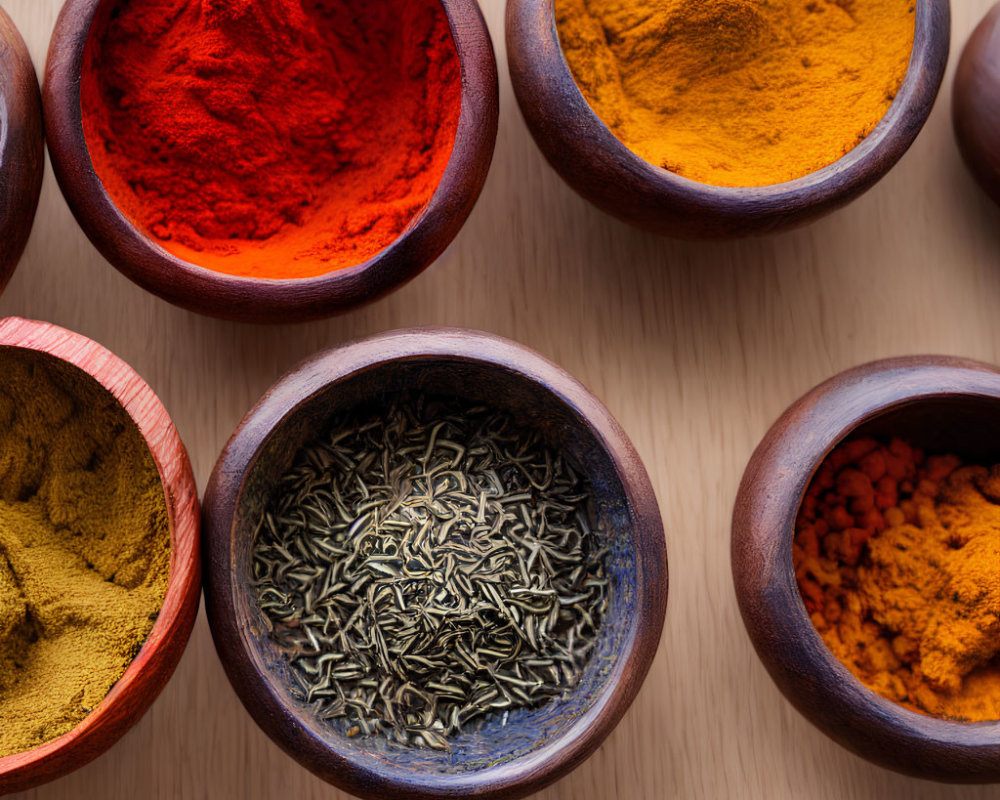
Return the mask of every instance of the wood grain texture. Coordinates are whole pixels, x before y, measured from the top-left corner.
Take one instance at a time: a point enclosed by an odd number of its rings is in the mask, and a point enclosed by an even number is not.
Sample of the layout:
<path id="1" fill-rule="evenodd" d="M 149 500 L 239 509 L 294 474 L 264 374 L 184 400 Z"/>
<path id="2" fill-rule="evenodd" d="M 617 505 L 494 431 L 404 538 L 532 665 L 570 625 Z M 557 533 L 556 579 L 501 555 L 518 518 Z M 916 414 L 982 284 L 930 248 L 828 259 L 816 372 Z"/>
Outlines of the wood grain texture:
<path id="1" fill-rule="evenodd" d="M 483 7 L 500 63 L 500 128 L 494 164 L 479 202 L 449 251 L 422 276 L 383 301 L 330 321 L 272 328 L 215 321 L 171 306 L 143 292 L 102 259 L 79 229 L 48 172 L 32 240 L 0 303 L 0 312 L 48 319 L 97 339 L 136 368 L 159 394 L 188 446 L 200 489 L 241 417 L 283 372 L 321 348 L 386 329 L 431 323 L 482 328 L 523 342 L 564 367 L 605 403 L 631 438 L 650 473 L 664 517 L 671 568 L 670 602 L 660 650 L 635 704 L 601 748 L 573 774 L 537 795 L 540 800 L 702 800 L 998 800 L 1000 788 L 943 786 L 904 777 L 869 764 L 828 739 L 784 699 L 755 653 L 740 617 L 729 563 L 730 520 L 739 481 L 754 448 L 777 417 L 808 389 L 842 369 L 880 357 L 937 351 L 1000 364 L 1000 213 L 963 168 L 950 122 L 951 67 L 925 129 L 894 170 L 859 201 L 813 225 L 785 234 L 733 243 L 682 243 L 640 232 L 601 213 L 571 190 L 547 165 L 520 117 L 506 71 L 503 0 L 484 0 Z M 347 800 L 281 752 L 251 720 L 227 682 L 202 615 L 176 675 L 140 723 L 107 754 L 71 776 L 20 796 L 16 800 L 110 800 L 237 797 L 252 800 Z M 0 0 L 22 31 L 37 66 L 42 66 L 60 0 Z M 953 4 L 952 52 L 957 54 L 992 0 L 959 0 Z"/>
<path id="2" fill-rule="evenodd" d="M 99 0 L 66 0 L 52 34 L 43 87 L 46 134 L 55 174 L 75 217 L 93 243 L 119 270 L 148 290 L 182 307 L 224 319 L 254 322 L 293 322 L 324 317 L 380 298 L 424 271 L 450 244 L 469 215 L 484 184 L 493 155 L 498 122 L 496 62 L 484 21 L 475 0 L 443 0 L 462 70 L 461 107 L 452 154 L 441 180 L 426 207 L 390 246 L 362 264 L 315 277 L 295 280 L 266 280 L 225 274 L 194 265 L 167 251 L 137 227 L 117 208 L 93 168 L 84 134 L 80 96 L 80 79 L 86 41 L 99 12 L 108 15 L 114 7 Z"/>
<path id="3" fill-rule="evenodd" d="M 171 556 L 169 581 L 161 609 L 145 644 L 108 695 L 72 731 L 33 750 L 0 759 L 0 793 L 33 786 L 68 773 L 100 755 L 135 724 L 164 687 L 180 659 L 194 625 L 200 598 L 199 504 L 189 459 L 177 432 L 161 402 L 134 370 L 105 348 L 90 339 L 51 324 L 11 317 L 0 320 L 0 346 L 43 352 L 69 363 L 90 375 L 119 401 L 146 440 L 163 484 L 170 527 Z"/>
<path id="4" fill-rule="evenodd" d="M 205 497 L 206 605 L 216 647 L 233 687 L 260 726 L 293 757 L 325 779 L 362 797 L 433 800 L 474 796 L 489 800 L 521 798 L 570 772 L 599 746 L 630 706 L 647 673 L 660 639 L 667 599 L 667 562 L 661 516 L 646 472 L 629 440 L 607 410 L 566 372 L 519 343 L 468 329 L 425 328 L 390 332 L 322 352 L 283 377 L 248 414 L 226 446 L 212 474 Z M 362 743 L 320 723 L 292 697 L 275 666 L 288 660 L 265 634 L 253 592 L 252 541 L 268 499 L 298 453 L 346 412 L 376 405 L 388 394 L 414 389 L 461 399 L 471 407 L 487 403 L 505 412 L 526 429 L 539 432 L 553 452 L 564 453 L 585 477 L 599 517 L 599 547 L 608 549 L 607 570 L 613 589 L 597 643 L 588 658 L 589 665 L 569 696 L 528 712 L 512 711 L 508 720 L 495 715 L 453 742 L 452 753 L 384 747 L 378 739 Z"/>

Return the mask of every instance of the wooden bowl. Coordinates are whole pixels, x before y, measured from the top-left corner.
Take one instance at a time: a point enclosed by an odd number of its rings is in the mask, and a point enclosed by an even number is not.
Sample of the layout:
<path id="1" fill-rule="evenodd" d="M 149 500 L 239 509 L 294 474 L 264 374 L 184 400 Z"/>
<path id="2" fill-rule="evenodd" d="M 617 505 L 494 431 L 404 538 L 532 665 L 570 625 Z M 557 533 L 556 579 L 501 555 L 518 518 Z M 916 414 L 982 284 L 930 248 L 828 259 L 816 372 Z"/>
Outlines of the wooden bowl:
<path id="1" fill-rule="evenodd" d="M 924 356 L 886 360 L 851 369 L 818 386 L 789 408 L 765 436 L 748 465 L 736 501 L 733 522 L 732 565 L 738 601 L 751 639 L 777 686 L 801 713 L 837 742 L 862 757 L 908 775 L 942 781 L 968 783 L 1000 781 L 1000 722 L 966 723 L 947 721 L 910 711 L 868 690 L 830 653 L 808 616 L 794 574 L 791 550 L 795 520 L 805 491 L 820 464 L 835 446 L 847 437 L 870 435 L 882 438 L 899 436 L 932 453 L 956 453 L 970 462 L 988 465 L 1000 462 L 1000 370 L 986 364 L 953 358 Z"/>
<path id="2" fill-rule="evenodd" d="M 450 24 L 462 70 L 462 100 L 454 148 L 442 179 L 427 206 L 389 247 L 364 263 L 312 278 L 280 280 L 240 277 L 209 270 L 169 253 L 125 217 L 105 189 L 92 164 L 83 131 L 80 86 L 84 49 L 96 11 L 100 5 L 121 0 L 67 0 L 56 23 L 49 50 L 43 94 L 48 142 L 53 168 L 70 208 L 90 240 L 112 264 L 133 281 L 170 302 L 196 312 L 227 319 L 255 322 L 303 321 L 327 316 L 378 298 L 401 286 L 431 264 L 456 236 L 477 200 L 492 159 L 498 123 L 498 88 L 496 62 L 490 38 L 476 0 L 441 0 Z"/>
<path id="3" fill-rule="evenodd" d="M 30 234 L 39 198 L 44 168 L 44 145 L 40 93 L 34 68 L 24 42 L 9 16 L 0 7 L 0 292 L 6 286 L 22 254 Z"/>
<path id="4" fill-rule="evenodd" d="M 171 548 L 170 577 L 163 605 L 146 643 L 104 700 L 73 730 L 37 748 L 0 759 L 0 794 L 25 790 L 64 775 L 88 763 L 113 745 L 145 712 L 170 678 L 186 645 L 197 614 L 200 594 L 199 520 L 196 488 L 186 451 L 169 416 L 152 390 L 129 366 L 101 346 L 83 336 L 49 324 L 15 318 L 0 319 L 0 364 L 6 349 L 35 350 L 85 373 L 114 395 L 135 422 L 150 448 L 166 492 L 170 526 Z"/>
<path id="5" fill-rule="evenodd" d="M 961 154 L 969 170 L 982 188 L 995 202 L 1000 203 L 1000 142 L 996 133 L 1000 128 L 1000 3 L 997 3 L 977 26 L 964 48 L 956 70 L 952 100 L 952 113 L 954 130 Z"/>
<path id="6" fill-rule="evenodd" d="M 948 0 L 916 0 L 915 41 L 907 76 L 890 110 L 865 141 L 831 165 L 796 180 L 765 187 L 727 188 L 691 181 L 643 160 L 616 137 L 593 111 L 577 87 L 561 48 L 555 22 L 554 0 L 508 0 L 506 35 L 511 78 L 521 111 L 539 147 L 556 171 L 582 196 L 606 212 L 643 229 L 683 238 L 735 237 L 772 232 L 806 223 L 850 202 L 879 181 L 908 149 L 929 115 L 946 68 L 950 39 L 950 9 Z"/>
<path id="7" fill-rule="evenodd" d="M 206 602 L 216 646 L 234 688 L 256 721 L 285 751 L 322 778 L 355 795 L 373 798 L 516 798 L 538 790 L 580 765 L 612 730 L 635 697 L 657 649 L 667 601 L 667 565 L 662 523 L 650 481 L 633 447 L 608 411 L 568 374 L 524 347 L 487 334 L 451 329 L 417 329 L 384 334 L 317 355 L 281 379 L 247 415 L 224 450 L 211 477 L 204 502 L 206 583 Z M 452 754 L 390 746 L 378 737 L 352 739 L 318 722 L 291 697 L 280 656 L 257 622 L 260 614 L 251 601 L 250 549 L 255 516 L 298 449 L 327 427 L 339 412 L 406 388 L 456 396 L 511 411 L 527 427 L 537 427 L 550 445 L 568 454 L 587 471 L 600 513 L 607 523 L 613 594 L 598 646 L 579 687 L 567 698 L 530 711 L 511 712 L 505 726 L 494 718 L 452 740 Z"/>

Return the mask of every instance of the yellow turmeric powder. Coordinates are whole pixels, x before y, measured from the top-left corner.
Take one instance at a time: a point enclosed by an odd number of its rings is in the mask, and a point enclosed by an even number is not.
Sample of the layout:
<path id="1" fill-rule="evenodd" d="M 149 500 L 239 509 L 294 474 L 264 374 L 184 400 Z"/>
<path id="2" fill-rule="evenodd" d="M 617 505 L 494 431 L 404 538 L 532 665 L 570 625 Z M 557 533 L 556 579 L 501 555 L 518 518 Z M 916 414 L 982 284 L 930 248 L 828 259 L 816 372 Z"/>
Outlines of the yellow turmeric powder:
<path id="1" fill-rule="evenodd" d="M 830 650 L 860 681 L 884 697 L 917 711 L 958 721 L 1000 720 L 1000 467 L 963 466 L 956 456 L 927 457 L 899 440 L 887 447 L 863 438 L 836 449 L 816 474 L 800 510 L 793 551 L 799 585 L 812 619 Z"/>
<path id="2" fill-rule="evenodd" d="M 127 668 L 149 634 L 165 595 L 169 569 L 170 546 L 166 498 L 153 458 L 136 425 L 112 395 L 82 371 L 46 355 L 20 349 L 0 348 L 0 369 L 5 377 L 0 385 L 0 757 L 26 751 L 68 732 L 100 703 Z"/>
<path id="3" fill-rule="evenodd" d="M 563 51 L 575 81 L 593 110 L 619 139 L 644 160 L 695 181 L 730 187 L 764 186 L 796 179 L 833 163 L 863 140 L 885 115 L 905 77 L 914 40 L 915 22 L 914 0 L 555 0 L 557 27 Z"/>

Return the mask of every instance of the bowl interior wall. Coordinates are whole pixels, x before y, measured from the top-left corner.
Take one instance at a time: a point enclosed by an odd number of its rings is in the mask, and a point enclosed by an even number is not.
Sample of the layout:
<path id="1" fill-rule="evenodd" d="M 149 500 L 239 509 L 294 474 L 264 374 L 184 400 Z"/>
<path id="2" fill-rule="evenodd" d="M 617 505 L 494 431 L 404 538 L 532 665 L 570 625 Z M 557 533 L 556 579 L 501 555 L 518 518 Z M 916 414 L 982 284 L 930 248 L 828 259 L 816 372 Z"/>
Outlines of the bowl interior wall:
<path id="1" fill-rule="evenodd" d="M 957 454 L 968 463 L 989 466 L 1000 461 L 1000 398 L 961 395 L 945 397 L 921 399 L 889 410 L 864 423 L 851 433 L 849 438 L 871 436 L 886 442 L 895 436 L 925 450 L 927 454 Z"/>
<path id="2" fill-rule="evenodd" d="M 244 643 L 258 671 L 285 705 L 299 710 L 299 718 L 312 735 L 352 759 L 384 771 L 387 762 L 401 768 L 452 774 L 504 764 L 554 741 L 600 701 L 635 633 L 637 615 L 635 546 L 629 509 L 617 470 L 591 428 L 554 393 L 522 375 L 495 365 L 461 361 L 429 361 L 416 359 L 381 365 L 337 383 L 295 407 L 264 443 L 245 480 L 238 503 L 233 530 L 232 564 L 238 627 L 244 632 Z M 326 432 L 341 413 L 365 407 L 381 408 L 396 393 L 405 390 L 460 398 L 472 404 L 484 404 L 510 412 L 523 427 L 540 431 L 548 447 L 562 452 L 586 475 L 594 502 L 594 512 L 609 551 L 607 566 L 611 586 L 609 607 L 597 644 L 578 687 L 566 698 L 551 701 L 538 709 L 511 711 L 504 725 L 500 715 L 492 715 L 470 724 L 465 732 L 451 740 L 451 753 L 388 744 L 382 736 L 348 739 L 346 723 L 329 725 L 317 721 L 287 690 L 292 681 L 286 662 L 265 633 L 266 629 L 250 588 L 252 531 L 277 480 L 290 466 L 298 449 Z"/>

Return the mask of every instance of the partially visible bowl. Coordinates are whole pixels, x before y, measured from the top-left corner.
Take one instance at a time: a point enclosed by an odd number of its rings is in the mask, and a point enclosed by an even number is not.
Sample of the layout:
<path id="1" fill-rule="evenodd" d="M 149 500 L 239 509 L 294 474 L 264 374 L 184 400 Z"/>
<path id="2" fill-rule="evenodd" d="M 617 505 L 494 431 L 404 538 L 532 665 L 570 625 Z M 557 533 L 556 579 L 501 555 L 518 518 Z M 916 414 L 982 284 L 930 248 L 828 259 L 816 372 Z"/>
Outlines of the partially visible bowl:
<path id="1" fill-rule="evenodd" d="M 461 65 L 461 106 L 453 148 L 443 175 L 427 205 L 388 247 L 362 263 L 312 277 L 288 279 L 245 277 L 210 269 L 166 251 L 153 235 L 137 226 L 118 206 L 94 168 L 84 130 L 81 100 L 81 80 L 85 48 L 99 14 L 105 15 L 119 0 L 67 0 L 57 21 L 50 46 L 43 92 L 48 143 L 54 171 L 70 208 L 89 239 L 117 269 L 144 288 L 174 304 L 207 315 L 249 322 L 292 322 L 328 316 L 377 299 L 406 283 L 428 267 L 457 235 L 476 202 L 490 166 L 498 125 L 498 89 L 496 63 L 490 38 L 476 0 L 441 0 Z"/>
<path id="2" fill-rule="evenodd" d="M 524 347 L 487 334 L 451 329 L 418 329 L 388 333 L 319 354 L 287 375 L 249 412 L 222 453 L 211 478 L 204 502 L 205 531 L 206 601 L 217 650 L 233 685 L 250 714 L 278 745 L 317 775 L 345 790 L 364 797 L 442 798 L 453 797 L 513 798 L 536 791 L 569 772 L 591 754 L 615 726 L 636 695 L 657 649 L 667 601 L 667 569 L 663 528 L 652 487 L 632 445 L 605 408 L 565 372 Z M 540 431 L 549 447 L 566 453 L 586 474 L 608 537 L 611 599 L 598 644 L 579 685 L 567 697 L 531 710 L 512 711 L 505 722 L 495 716 L 452 740 L 452 753 L 388 745 L 382 737 L 355 738 L 320 722 L 290 694 L 287 667 L 258 619 L 261 613 L 251 595 L 251 544 L 258 514 L 299 448 L 323 432 L 339 414 L 405 389 L 450 396 L 510 411 L 522 426 Z"/>
<path id="3" fill-rule="evenodd" d="M 952 113 L 953 125 L 960 152 L 970 172 L 982 188 L 995 202 L 1000 203 L 1000 142 L 996 133 L 1000 127 L 1000 3 L 997 3 L 977 26 L 964 48 L 956 68 L 952 100 Z"/>
<path id="4" fill-rule="evenodd" d="M 39 198 L 44 168 L 44 145 L 41 102 L 38 83 L 32 62 L 24 42 L 9 16 L 0 7 L 0 292 L 6 286 L 23 252 L 30 234 Z"/>
<path id="5" fill-rule="evenodd" d="M 831 165 L 796 180 L 764 187 L 728 188 L 688 180 L 643 160 L 618 139 L 594 112 L 578 88 L 563 53 L 555 21 L 554 0 L 509 0 L 507 7 L 507 50 L 514 90 L 527 125 L 547 160 L 572 188 L 602 210 L 640 228 L 671 236 L 690 238 L 725 238 L 767 233 L 801 225 L 841 207 L 868 190 L 891 169 L 911 145 L 930 114 L 946 68 L 950 41 L 950 0 L 916 0 L 915 40 L 906 79 L 885 117 L 862 143 Z"/>
<path id="6" fill-rule="evenodd" d="M 819 466 L 838 443 L 858 436 L 899 437 L 931 453 L 954 453 L 975 464 L 1000 463 L 1000 368 L 964 359 L 924 356 L 881 361 L 851 369 L 816 387 L 789 408 L 765 436 L 748 464 L 735 505 L 732 536 L 732 566 L 737 596 L 746 626 L 757 652 L 780 690 L 804 716 L 837 742 L 858 755 L 880 765 L 916 777 L 959 783 L 1000 782 L 1000 722 L 963 723 L 922 715 L 885 699 L 861 684 L 827 648 L 808 615 L 798 587 L 792 556 L 794 525 L 804 494 Z"/>
<path id="7" fill-rule="evenodd" d="M 0 366 L 6 350 L 36 351 L 40 357 L 55 362 L 60 370 L 95 382 L 112 394 L 132 419 L 148 445 L 163 484 L 169 518 L 171 551 L 167 591 L 160 612 L 144 645 L 106 697 L 71 731 L 32 750 L 0 758 L 0 793 L 22 791 L 65 775 L 89 762 L 107 750 L 139 720 L 169 680 L 187 644 L 197 613 L 200 596 L 200 565 L 198 500 L 195 484 L 186 452 L 169 416 L 152 390 L 131 368 L 100 345 L 80 335 L 46 323 L 13 318 L 0 319 Z"/>

